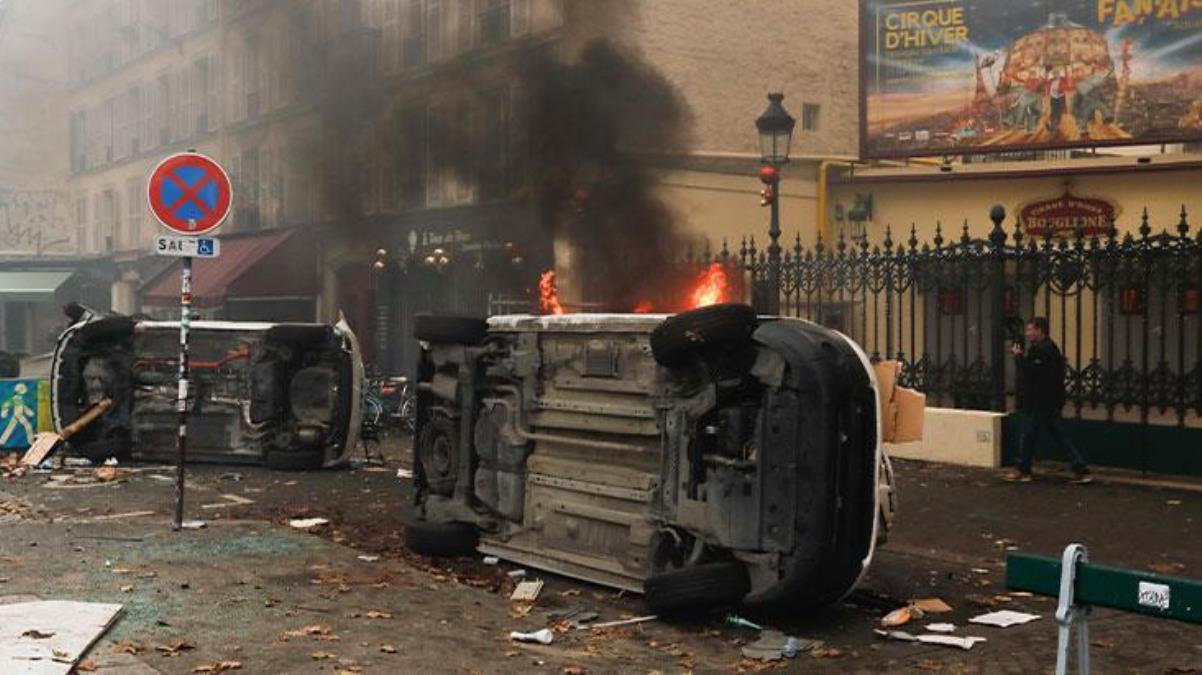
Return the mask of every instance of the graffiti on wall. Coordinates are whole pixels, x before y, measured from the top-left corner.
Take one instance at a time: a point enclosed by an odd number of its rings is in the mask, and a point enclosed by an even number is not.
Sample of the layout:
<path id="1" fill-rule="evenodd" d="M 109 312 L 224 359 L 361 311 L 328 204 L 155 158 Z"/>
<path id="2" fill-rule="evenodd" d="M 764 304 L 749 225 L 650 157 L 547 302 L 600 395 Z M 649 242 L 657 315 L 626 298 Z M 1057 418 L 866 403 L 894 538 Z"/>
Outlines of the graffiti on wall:
<path id="1" fill-rule="evenodd" d="M 48 249 L 63 251 L 70 239 L 70 206 L 65 192 L 53 190 L 16 190 L 0 188 L 0 251 L 38 253 Z"/>

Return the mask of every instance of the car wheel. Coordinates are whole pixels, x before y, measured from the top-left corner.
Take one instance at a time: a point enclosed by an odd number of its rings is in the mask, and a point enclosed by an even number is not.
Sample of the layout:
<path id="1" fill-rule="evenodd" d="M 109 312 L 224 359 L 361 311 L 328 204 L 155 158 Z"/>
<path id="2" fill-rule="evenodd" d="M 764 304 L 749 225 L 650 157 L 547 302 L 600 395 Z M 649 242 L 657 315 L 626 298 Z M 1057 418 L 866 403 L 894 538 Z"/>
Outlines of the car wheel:
<path id="1" fill-rule="evenodd" d="M 322 451 L 295 451 L 267 450 L 264 456 L 264 465 L 274 470 L 293 471 L 301 471 L 318 469 L 322 467 L 324 457 Z"/>
<path id="2" fill-rule="evenodd" d="M 469 555 L 475 552 L 478 541 L 478 532 L 475 526 L 468 523 L 456 522 L 441 523 L 423 522 L 415 522 L 406 526 L 406 545 L 412 552 L 429 557 L 453 557 Z"/>
<path id="3" fill-rule="evenodd" d="M 750 590 L 749 580 L 745 566 L 737 561 L 723 561 L 681 568 L 648 577 L 644 583 L 644 602 L 653 613 L 670 616 L 721 608 L 737 605 Z"/>
<path id="4" fill-rule="evenodd" d="M 431 315 L 419 315 L 415 318 L 414 331 L 415 338 L 422 341 L 473 346 L 481 343 L 486 335 L 488 327 L 487 322 L 483 319 L 472 317 Z"/>
<path id="5" fill-rule="evenodd" d="M 130 460 L 132 442 L 128 431 L 120 428 L 114 428 L 107 431 L 101 439 L 76 445 L 71 443 L 73 453 L 94 463 L 98 464 L 115 457 L 120 463 Z"/>
<path id="6" fill-rule="evenodd" d="M 459 424 L 453 419 L 440 415 L 432 417 L 428 423 L 424 425 L 416 445 L 416 451 L 426 483 L 433 492 L 448 496 L 453 494 L 458 471 L 459 455 Z"/>
<path id="7" fill-rule="evenodd" d="M 649 338 L 654 358 L 661 366 L 674 367 L 688 364 L 698 352 L 708 348 L 744 344 L 748 343 L 758 324 L 756 312 L 752 307 L 740 304 L 720 304 L 688 311 L 668 318 L 653 330 Z"/>

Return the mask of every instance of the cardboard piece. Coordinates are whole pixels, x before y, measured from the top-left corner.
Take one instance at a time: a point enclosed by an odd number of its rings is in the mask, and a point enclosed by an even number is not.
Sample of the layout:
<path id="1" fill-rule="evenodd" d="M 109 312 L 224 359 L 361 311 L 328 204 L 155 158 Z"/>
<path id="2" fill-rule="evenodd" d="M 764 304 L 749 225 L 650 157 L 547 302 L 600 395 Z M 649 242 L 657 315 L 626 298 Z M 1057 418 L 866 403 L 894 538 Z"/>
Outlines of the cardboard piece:
<path id="1" fill-rule="evenodd" d="M 123 605 L 67 601 L 39 601 L 0 605 L 0 672 L 8 674 L 66 675 L 96 640 L 108 630 L 121 611 Z"/>
<path id="2" fill-rule="evenodd" d="M 922 440 L 925 411 L 925 395 L 915 390 L 897 386 L 901 365 L 898 361 L 881 361 L 873 366 L 877 380 L 881 417 L 882 441 L 890 443 L 904 443 Z"/>

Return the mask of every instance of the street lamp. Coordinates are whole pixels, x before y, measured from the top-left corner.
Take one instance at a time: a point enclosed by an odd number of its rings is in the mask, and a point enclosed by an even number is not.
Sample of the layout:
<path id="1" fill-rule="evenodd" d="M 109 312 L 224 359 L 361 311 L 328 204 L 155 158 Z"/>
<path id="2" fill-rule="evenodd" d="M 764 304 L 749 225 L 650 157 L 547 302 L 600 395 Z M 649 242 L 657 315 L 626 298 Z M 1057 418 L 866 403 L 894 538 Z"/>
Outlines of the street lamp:
<path id="1" fill-rule="evenodd" d="M 788 162 L 791 139 L 796 120 L 786 111 L 782 104 L 783 93 L 768 93 L 769 104 L 767 108 L 757 119 L 755 124 L 759 134 L 759 139 L 762 163 L 770 165 L 780 165 Z"/>
<path id="2" fill-rule="evenodd" d="M 768 254 L 768 277 L 769 286 L 764 310 L 770 314 L 780 313 L 781 249 L 779 242 L 781 233 L 779 219 L 779 166 L 788 162 L 792 134 L 796 121 L 783 107 L 783 93 L 768 93 L 769 104 L 765 111 L 757 118 L 755 123 L 759 136 L 761 160 L 765 166 L 760 173 L 762 181 L 767 185 L 764 202 L 771 207 Z"/>

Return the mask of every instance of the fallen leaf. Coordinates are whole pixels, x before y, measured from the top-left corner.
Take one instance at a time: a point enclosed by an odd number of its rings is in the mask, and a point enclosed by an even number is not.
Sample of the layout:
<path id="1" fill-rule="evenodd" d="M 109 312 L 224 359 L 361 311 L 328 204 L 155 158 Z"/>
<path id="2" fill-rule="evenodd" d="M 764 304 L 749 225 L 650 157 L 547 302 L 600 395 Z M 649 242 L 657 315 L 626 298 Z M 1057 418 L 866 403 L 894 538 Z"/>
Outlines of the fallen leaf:
<path id="1" fill-rule="evenodd" d="M 116 653 L 123 653 L 132 655 L 136 655 L 144 649 L 142 646 L 132 642 L 118 642 L 111 645 L 111 650 Z"/>
<path id="2" fill-rule="evenodd" d="M 384 653 L 393 654 L 397 653 L 397 650 L 395 646 L 386 644 L 380 646 L 379 650 Z"/>
<path id="3" fill-rule="evenodd" d="M 944 666 L 943 662 L 931 659 L 920 659 L 913 663 L 914 668 L 920 670 L 933 672 L 942 670 Z"/>
<path id="4" fill-rule="evenodd" d="M 522 653 L 519 651 L 515 650 L 505 651 L 505 656 L 509 658 L 515 657 L 520 655 Z"/>
<path id="5" fill-rule="evenodd" d="M 288 630 L 284 632 L 284 637 L 296 637 L 313 636 L 330 635 L 332 632 L 329 627 L 319 624 L 312 624 L 296 629 Z"/>
<path id="6" fill-rule="evenodd" d="M 310 654 L 310 657 L 314 660 L 325 660 L 337 658 L 337 655 L 329 652 L 318 651 Z"/>
<path id="7" fill-rule="evenodd" d="M 838 658 L 844 656 L 844 652 L 840 649 L 833 647 L 827 647 L 821 646 L 809 651 L 810 655 L 814 658 Z"/>
<path id="8" fill-rule="evenodd" d="M 120 587 L 120 591 L 123 593 L 127 593 L 132 591 L 135 587 L 132 585 L 125 585 Z"/>
<path id="9" fill-rule="evenodd" d="M 52 637 L 56 634 L 52 632 L 44 632 L 34 629 L 25 631 L 21 635 L 21 637 L 35 639 L 47 639 Z"/>
<path id="10" fill-rule="evenodd" d="M 562 673 L 564 675 L 586 675 L 587 671 L 585 668 L 578 666 L 567 666 L 563 668 Z"/>
<path id="11" fill-rule="evenodd" d="M 75 672 L 95 672 L 97 669 L 97 665 L 90 660 L 86 660 L 78 663 L 75 667 Z"/>
<path id="12" fill-rule="evenodd" d="M 379 611 L 375 610 L 371 610 L 365 613 L 365 617 L 369 619 L 392 619 L 392 614 L 387 612 Z"/>
<path id="13" fill-rule="evenodd" d="M 196 666 L 192 671 L 194 673 L 219 673 L 241 669 L 242 665 L 240 661 L 219 661 Z"/>
<path id="14" fill-rule="evenodd" d="M 1180 563 L 1160 561 L 1147 564 L 1148 569 L 1156 573 L 1170 575 L 1178 573 L 1185 569 L 1185 565 Z"/>
<path id="15" fill-rule="evenodd" d="M 185 640 L 181 639 L 171 643 L 162 645 L 156 645 L 155 649 L 161 652 L 166 656 L 170 657 L 178 655 L 180 652 L 187 651 L 194 649 L 195 645 Z"/>
<path id="16" fill-rule="evenodd" d="M 1090 642 L 1091 646 L 1103 649 L 1108 649 L 1114 647 L 1116 643 L 1112 640 L 1102 639 L 1095 639 Z"/>
<path id="17" fill-rule="evenodd" d="M 133 569 L 119 567 L 111 568 L 111 573 L 117 575 L 127 575 L 133 573 Z"/>

